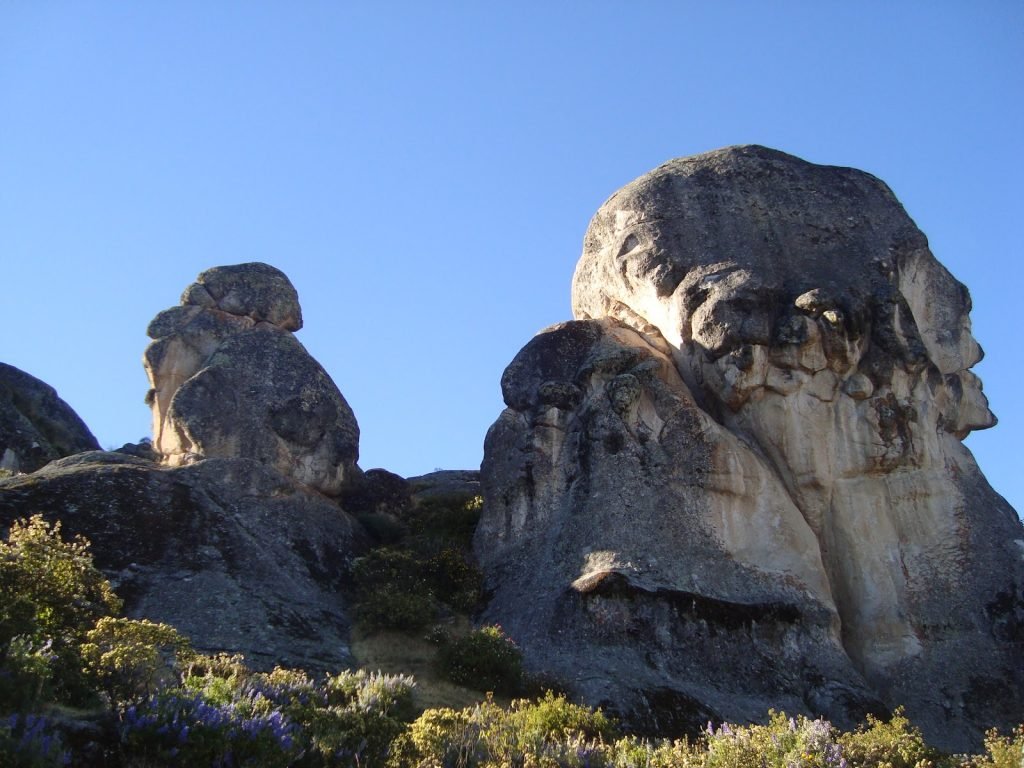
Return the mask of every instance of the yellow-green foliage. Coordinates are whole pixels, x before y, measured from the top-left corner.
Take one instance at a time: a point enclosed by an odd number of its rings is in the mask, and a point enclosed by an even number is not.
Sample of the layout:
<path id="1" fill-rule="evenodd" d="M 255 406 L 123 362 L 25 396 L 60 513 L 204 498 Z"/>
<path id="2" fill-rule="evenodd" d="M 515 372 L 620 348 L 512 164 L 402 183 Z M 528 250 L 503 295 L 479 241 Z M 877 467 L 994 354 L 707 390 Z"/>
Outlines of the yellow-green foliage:
<path id="1" fill-rule="evenodd" d="M 189 654 L 189 641 L 170 625 L 143 620 L 109 617 L 100 618 L 94 628 L 88 632 L 80 650 L 88 671 L 95 676 L 114 701 L 130 701 L 146 697 L 156 692 L 158 684 L 168 684 L 176 680 L 177 662 Z"/>
<path id="2" fill-rule="evenodd" d="M 508 708 L 502 708 L 489 699 L 475 707 L 463 710 L 435 709 L 424 712 L 394 744 L 389 760 L 391 768 L 428 768 L 432 766 L 451 766 L 455 768 L 503 768 L 507 766 L 561 766 L 606 765 L 610 750 L 603 740 L 614 735 L 613 723 L 599 710 L 595 711 L 569 702 L 563 697 L 549 693 L 537 702 L 517 700 Z"/>
<path id="3" fill-rule="evenodd" d="M 7 674 L 0 676 L 0 707 L 24 709 L 50 698 L 70 702 L 81 702 L 91 695 L 83 675 L 79 645 L 96 620 L 119 611 L 121 604 L 104 577 L 93 565 L 88 543 L 81 536 L 67 541 L 61 538 L 61 523 L 50 525 L 39 515 L 13 522 L 6 541 L 0 542 L 0 669 Z"/>
<path id="4" fill-rule="evenodd" d="M 986 754 L 974 757 L 964 764 L 965 768 L 1022 768 L 1024 764 L 1024 724 L 1017 727 L 1011 736 L 1001 736 L 994 730 L 987 733 L 985 741 Z"/>
<path id="5" fill-rule="evenodd" d="M 921 733 L 906 717 L 902 709 L 897 709 L 889 721 L 883 721 L 869 715 L 867 724 L 854 731 L 842 735 L 838 740 L 850 764 L 856 768 L 941 768 L 952 763 L 926 744 Z"/>
<path id="6" fill-rule="evenodd" d="M 493 625 L 471 631 L 466 637 L 452 639 L 440 632 L 436 637 L 439 644 L 438 662 L 443 673 L 453 682 L 480 690 L 513 695 L 519 693 L 522 685 L 522 654 L 512 639 L 507 636 L 499 626 Z"/>
<path id="7" fill-rule="evenodd" d="M 28 520 L 17 520 L 11 526 L 7 541 L 0 543 L 0 642 L 24 633 L 67 643 L 81 637 L 97 618 L 115 613 L 121 608 L 120 602 L 103 576 L 93 565 L 88 542 L 80 536 L 66 542 L 61 538 L 61 522 L 50 525 L 37 514 Z"/>

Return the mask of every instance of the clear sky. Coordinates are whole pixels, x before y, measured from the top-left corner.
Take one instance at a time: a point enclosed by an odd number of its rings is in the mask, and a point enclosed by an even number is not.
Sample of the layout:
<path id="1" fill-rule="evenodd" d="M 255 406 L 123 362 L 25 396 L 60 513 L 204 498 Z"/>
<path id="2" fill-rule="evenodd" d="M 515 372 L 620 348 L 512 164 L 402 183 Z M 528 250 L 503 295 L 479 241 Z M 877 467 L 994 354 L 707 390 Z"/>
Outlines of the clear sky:
<path id="1" fill-rule="evenodd" d="M 146 325 L 206 267 L 263 260 L 287 272 L 300 294 L 306 326 L 297 336 L 335 379 L 361 422 L 361 467 L 382 466 L 403 475 L 479 466 L 485 431 L 502 410 L 499 375 L 518 350 L 542 327 L 570 318 L 570 281 L 590 216 L 618 187 L 668 159 L 739 143 L 761 143 L 821 163 L 859 167 L 885 179 L 929 238 L 934 253 L 974 295 L 974 333 L 989 354 L 977 369 L 1001 424 L 967 441 L 994 487 L 1024 510 L 1024 474 L 1019 459 L 1024 430 L 1019 319 L 1024 121 L 1024 3 L 1013 2 L 611 2 L 227 2 L 25 2 L 0 2 L 0 358 L 48 382 L 77 410 L 106 448 L 150 434 L 142 363 Z"/>

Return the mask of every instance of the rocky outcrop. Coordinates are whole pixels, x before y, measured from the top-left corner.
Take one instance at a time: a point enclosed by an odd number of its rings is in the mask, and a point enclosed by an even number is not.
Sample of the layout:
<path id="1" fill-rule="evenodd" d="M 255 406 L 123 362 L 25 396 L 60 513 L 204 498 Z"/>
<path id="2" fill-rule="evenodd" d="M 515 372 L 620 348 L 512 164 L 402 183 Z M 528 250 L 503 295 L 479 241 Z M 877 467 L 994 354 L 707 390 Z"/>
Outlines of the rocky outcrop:
<path id="1" fill-rule="evenodd" d="M 250 458 L 274 468 L 285 475 L 329 495 L 338 495 L 347 480 L 357 473 L 359 429 L 354 414 L 332 380 L 291 333 L 303 325 L 297 294 L 285 275 L 269 265 L 256 263 L 212 268 L 202 273 L 184 292 L 181 305 L 159 313 L 147 330 L 152 339 L 143 359 L 152 386 L 146 400 L 153 411 L 153 447 L 166 466 L 179 466 L 201 458 Z"/>
<path id="2" fill-rule="evenodd" d="M 350 562 L 369 542 L 364 528 L 332 499 L 358 477 L 358 427 L 350 408 L 330 378 L 291 333 L 303 325 L 296 291 L 283 273 L 265 264 L 243 264 L 206 270 L 183 294 L 182 305 L 162 312 L 151 322 L 144 361 L 152 386 L 147 399 L 153 410 L 154 441 L 103 453 L 75 416 L 44 384 L 22 385 L 9 399 L 54 445 L 63 440 L 47 459 L 76 452 L 37 471 L 0 482 L 0 525 L 36 513 L 61 520 L 67 533 L 84 535 L 92 542 L 95 559 L 125 601 L 127 615 L 172 623 L 204 651 L 242 652 L 257 668 L 280 664 L 335 671 L 353 663 L 348 646 L 349 622 L 341 592 Z M 90 442 L 66 438 L 76 423 Z"/>
<path id="3" fill-rule="evenodd" d="M 413 499 L 418 501 L 425 499 L 441 497 L 468 499 L 481 494 L 480 474 L 479 470 L 437 470 L 427 474 L 408 478 Z"/>
<path id="4" fill-rule="evenodd" d="M 65 534 L 82 534 L 91 541 L 95 562 L 111 579 L 128 616 L 170 623 L 189 636 L 198 650 L 242 653 L 257 668 L 270 668 L 277 664 L 335 671 L 352 665 L 348 642 L 350 623 L 339 593 L 352 558 L 360 551 L 365 535 L 349 516 L 324 497 L 285 478 L 273 470 L 251 459 L 209 459 L 179 468 L 164 467 L 136 457 L 96 451 L 61 459 L 32 474 L 0 481 L 0 525 L 35 512 L 62 521 Z"/>
<path id="5" fill-rule="evenodd" d="M 954 749 L 972 745 L 988 725 L 1010 725 L 1024 704 L 1024 530 L 1012 509 L 988 486 L 961 439 L 995 422 L 971 370 L 982 354 L 970 333 L 968 292 L 933 257 L 923 236 L 882 181 L 860 171 L 814 165 L 763 147 L 736 147 L 671 162 L 636 180 L 605 202 L 590 225 L 572 286 L 576 322 L 542 332 L 510 365 L 502 381 L 507 408 L 487 436 L 483 474 L 486 505 L 475 545 L 496 594 L 487 614 L 520 639 L 536 666 L 568 678 L 583 694 L 626 703 L 628 720 L 659 718 L 657 702 L 682 702 L 697 722 L 709 712 L 732 718 L 755 717 L 772 705 L 827 714 L 839 723 L 865 709 L 903 704 L 935 743 Z"/>
<path id="6" fill-rule="evenodd" d="M 13 366 L 0 363 L 0 468 L 12 472 L 33 472 L 52 460 L 80 452 L 100 449 L 96 439 L 72 408 L 60 398 L 52 387 Z"/>

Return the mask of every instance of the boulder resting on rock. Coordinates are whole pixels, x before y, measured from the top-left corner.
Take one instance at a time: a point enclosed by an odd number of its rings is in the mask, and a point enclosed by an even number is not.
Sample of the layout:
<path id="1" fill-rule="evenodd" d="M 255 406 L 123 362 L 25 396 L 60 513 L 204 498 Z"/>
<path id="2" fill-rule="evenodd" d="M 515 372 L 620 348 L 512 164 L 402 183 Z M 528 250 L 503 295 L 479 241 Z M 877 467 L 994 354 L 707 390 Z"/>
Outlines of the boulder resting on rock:
<path id="1" fill-rule="evenodd" d="M 297 295 L 286 275 L 269 265 L 254 263 L 208 269 L 184 292 L 181 305 L 159 313 L 147 330 L 153 341 L 145 351 L 144 363 L 152 386 L 146 399 L 153 412 L 154 448 L 167 466 L 179 466 L 201 458 L 251 458 L 328 495 L 338 495 L 347 480 L 357 474 L 359 428 L 353 412 L 333 381 L 291 333 L 303 325 Z"/>

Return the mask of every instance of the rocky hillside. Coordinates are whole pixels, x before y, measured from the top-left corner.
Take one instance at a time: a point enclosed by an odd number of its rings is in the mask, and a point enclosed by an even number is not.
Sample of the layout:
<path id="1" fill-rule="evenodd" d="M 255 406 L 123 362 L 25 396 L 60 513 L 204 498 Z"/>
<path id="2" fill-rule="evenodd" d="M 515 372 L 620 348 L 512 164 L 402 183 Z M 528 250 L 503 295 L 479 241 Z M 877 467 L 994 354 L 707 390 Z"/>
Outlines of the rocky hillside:
<path id="1" fill-rule="evenodd" d="M 573 283 L 574 320 L 542 331 L 517 354 L 501 379 L 506 408 L 487 435 L 482 473 L 448 473 L 411 483 L 382 470 L 360 470 L 357 419 L 329 376 L 297 340 L 303 317 L 296 291 L 284 273 L 264 263 L 214 267 L 185 289 L 180 305 L 156 314 L 145 354 L 153 443 L 106 453 L 50 387 L 7 365 L 0 372 L 0 523 L 39 512 L 92 539 L 96 561 L 124 598 L 127 614 L 175 624 L 203 651 L 243 652 L 260 669 L 282 663 L 319 671 L 351 665 L 353 562 L 409 525 L 418 503 L 432 495 L 483 489 L 484 505 L 472 548 L 486 582 L 477 620 L 501 625 L 521 646 L 527 671 L 614 712 L 636 731 L 675 735 L 714 720 L 753 721 L 773 707 L 827 717 L 843 727 L 900 705 L 941 748 L 976 747 L 986 727 L 1015 725 L 1024 706 L 1024 529 L 1015 513 L 989 486 L 961 441 L 970 431 L 995 424 L 972 369 L 981 353 L 970 332 L 969 295 L 929 252 L 927 241 L 883 182 L 857 170 L 818 166 L 763 147 L 735 147 L 667 163 L 614 194 L 591 221 Z"/>

